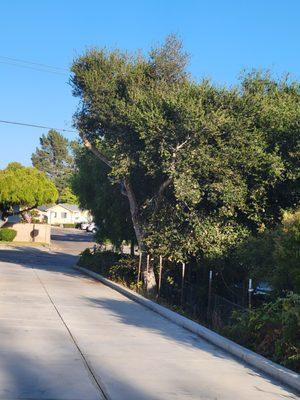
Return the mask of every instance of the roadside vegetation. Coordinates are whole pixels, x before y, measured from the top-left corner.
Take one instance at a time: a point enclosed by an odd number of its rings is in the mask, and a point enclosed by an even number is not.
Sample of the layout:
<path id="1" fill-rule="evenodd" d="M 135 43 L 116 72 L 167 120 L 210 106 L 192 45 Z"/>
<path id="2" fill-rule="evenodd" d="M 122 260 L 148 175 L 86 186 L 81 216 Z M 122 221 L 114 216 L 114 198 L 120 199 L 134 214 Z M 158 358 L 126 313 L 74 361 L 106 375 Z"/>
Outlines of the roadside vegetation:
<path id="1" fill-rule="evenodd" d="M 49 180 L 44 173 L 33 167 L 25 167 L 16 162 L 11 162 L 5 170 L 0 170 L 0 208 L 1 218 L 4 222 L 10 215 L 23 214 L 32 210 L 41 205 L 54 202 L 57 200 L 58 193 L 56 188 L 52 181 Z"/>
<path id="2" fill-rule="evenodd" d="M 91 210 L 99 227 L 98 238 L 99 244 L 108 239 L 119 249 L 123 241 L 135 243 L 143 255 L 141 266 L 141 281 L 137 281 L 139 257 L 97 251 L 95 255 L 87 251 L 82 256 L 80 263 L 126 285 L 155 296 L 158 291 L 160 256 L 164 264 L 159 299 L 251 348 L 290 368 L 300 371 L 299 343 L 300 321 L 299 298 L 300 292 L 299 231 L 300 169 L 300 84 L 285 77 L 276 79 L 268 72 L 253 71 L 242 75 L 237 87 L 220 87 L 207 80 L 195 82 L 187 72 L 188 57 L 178 39 L 171 35 L 162 46 L 152 49 L 148 55 L 130 55 L 121 51 L 90 50 L 74 61 L 72 68 L 73 94 L 79 98 L 81 105 L 74 118 L 82 143 L 75 151 L 76 172 L 72 186 L 81 206 Z M 248 290 L 251 281 L 255 291 Z"/>
<path id="3" fill-rule="evenodd" d="M 16 236 L 17 234 L 18 233 L 14 230 L 9 228 L 1 228 L 0 231 L 0 242 L 4 242 L 2 241 L 8 242 L 12 242 Z"/>
<path id="4" fill-rule="evenodd" d="M 45 173 L 48 178 L 54 183 L 58 191 L 58 202 L 73 204 L 77 204 L 78 200 L 71 188 L 71 179 L 74 172 L 74 160 L 73 151 L 76 146 L 76 142 L 71 142 L 61 134 L 52 128 L 46 135 L 42 135 L 40 139 L 40 145 L 32 155 L 31 159 L 34 167 Z"/>

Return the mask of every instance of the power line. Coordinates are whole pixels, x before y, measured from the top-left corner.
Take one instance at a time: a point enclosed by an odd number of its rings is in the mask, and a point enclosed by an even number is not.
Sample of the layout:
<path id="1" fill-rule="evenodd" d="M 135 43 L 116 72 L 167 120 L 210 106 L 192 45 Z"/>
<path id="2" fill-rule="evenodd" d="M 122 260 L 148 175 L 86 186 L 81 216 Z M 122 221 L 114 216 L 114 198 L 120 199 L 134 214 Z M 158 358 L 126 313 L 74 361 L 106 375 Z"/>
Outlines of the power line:
<path id="1" fill-rule="evenodd" d="M 17 125 L 32 127 L 46 129 L 54 129 L 58 131 L 67 132 L 76 132 L 75 130 L 63 129 L 55 128 L 41 125 L 33 124 L 23 123 L 14 121 L 0 120 L 0 123 L 10 124 Z"/>
<path id="2" fill-rule="evenodd" d="M 0 63 L 3 64 L 9 65 L 22 68 L 30 69 L 35 70 L 41 72 L 46 72 L 58 75 L 69 76 L 65 73 L 48 69 L 44 68 L 45 69 L 35 67 L 30 65 L 24 65 L 7 61 L 1 61 L 0 59 Z"/>
<path id="3" fill-rule="evenodd" d="M 0 59 L 1 58 L 12 61 L 19 62 L 27 64 L 29 64 L 43 67 L 50 68 L 56 70 L 66 71 L 68 72 L 69 70 L 65 68 L 60 67 L 56 67 L 45 64 L 28 61 L 20 59 L 13 58 L 9 57 L 3 56 L 0 55 Z"/>

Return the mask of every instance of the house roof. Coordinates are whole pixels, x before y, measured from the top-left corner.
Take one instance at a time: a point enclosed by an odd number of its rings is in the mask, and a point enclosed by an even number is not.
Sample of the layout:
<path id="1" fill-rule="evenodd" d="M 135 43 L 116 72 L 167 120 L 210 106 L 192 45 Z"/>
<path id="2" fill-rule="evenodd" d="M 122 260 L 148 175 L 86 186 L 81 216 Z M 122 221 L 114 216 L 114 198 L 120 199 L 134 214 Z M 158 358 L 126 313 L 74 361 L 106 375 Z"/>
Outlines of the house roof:
<path id="1" fill-rule="evenodd" d="M 53 207 L 55 205 L 51 204 L 53 205 L 42 205 L 37 207 L 38 210 L 44 212 L 45 212 L 49 209 Z"/>
<path id="2" fill-rule="evenodd" d="M 59 204 L 44 205 L 37 207 L 37 209 L 43 212 L 45 212 L 52 208 L 56 206 L 60 206 L 68 210 L 68 211 L 75 212 L 79 212 L 82 210 L 77 206 L 79 205 L 63 203 L 57 203 Z"/>
<path id="3" fill-rule="evenodd" d="M 72 212 L 79 212 L 81 211 L 79 207 L 77 206 L 79 205 L 72 204 L 62 203 L 57 204 Z"/>

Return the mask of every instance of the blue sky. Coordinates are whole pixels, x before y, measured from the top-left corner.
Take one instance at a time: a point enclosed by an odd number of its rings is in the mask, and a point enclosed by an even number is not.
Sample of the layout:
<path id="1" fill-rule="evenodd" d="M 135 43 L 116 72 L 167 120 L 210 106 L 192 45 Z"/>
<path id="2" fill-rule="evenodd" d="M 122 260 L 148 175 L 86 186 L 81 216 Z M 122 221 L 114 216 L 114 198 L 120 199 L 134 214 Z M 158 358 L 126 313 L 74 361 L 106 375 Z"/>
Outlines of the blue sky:
<path id="1" fill-rule="evenodd" d="M 76 108 L 77 100 L 72 98 L 71 89 L 68 83 L 68 70 L 65 75 L 58 75 L 5 64 L 5 57 L 21 59 L 68 69 L 74 58 L 90 47 L 117 47 L 134 51 L 140 49 L 145 52 L 151 47 L 164 39 L 168 33 L 177 33 L 183 40 L 187 50 L 191 55 L 189 70 L 195 78 L 209 77 L 216 83 L 231 85 L 235 84 L 242 69 L 263 68 L 271 69 L 277 76 L 289 71 L 294 79 L 300 79 L 300 0 L 294 0 L 209 0 L 106 0 L 42 0 L 15 0 L 1 2 L 0 19 L 0 119 L 40 124 L 60 128 L 71 128 L 72 116 Z M 30 166 L 30 156 L 39 142 L 39 138 L 45 130 L 0 124 L 0 168 L 4 168 L 9 161 L 18 161 Z M 68 137 L 74 139 L 76 134 L 68 133 Z"/>

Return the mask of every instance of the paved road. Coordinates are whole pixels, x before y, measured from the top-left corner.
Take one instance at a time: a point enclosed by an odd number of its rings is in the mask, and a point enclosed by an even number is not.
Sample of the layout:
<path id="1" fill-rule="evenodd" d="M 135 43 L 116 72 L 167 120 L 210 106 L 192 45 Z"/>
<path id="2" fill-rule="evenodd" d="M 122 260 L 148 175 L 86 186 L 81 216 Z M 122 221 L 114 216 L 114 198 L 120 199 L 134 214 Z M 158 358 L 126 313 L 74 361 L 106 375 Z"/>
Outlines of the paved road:
<path id="1" fill-rule="evenodd" d="M 24 248 L 0 249 L 0 400 L 92 400 L 108 398 L 116 400 L 196 399 L 215 400 L 254 400 L 299 399 L 296 395 L 203 340 L 107 287 L 75 271 L 72 266 L 76 260 L 76 252 L 86 244 L 84 233 L 64 232 L 55 233 L 55 251 Z"/>
<path id="2" fill-rule="evenodd" d="M 85 231 L 69 228 L 71 229 L 52 228 L 51 235 L 51 249 L 54 251 L 69 254 L 77 255 L 88 247 L 91 247 L 95 244 L 94 239 L 94 235 Z"/>

